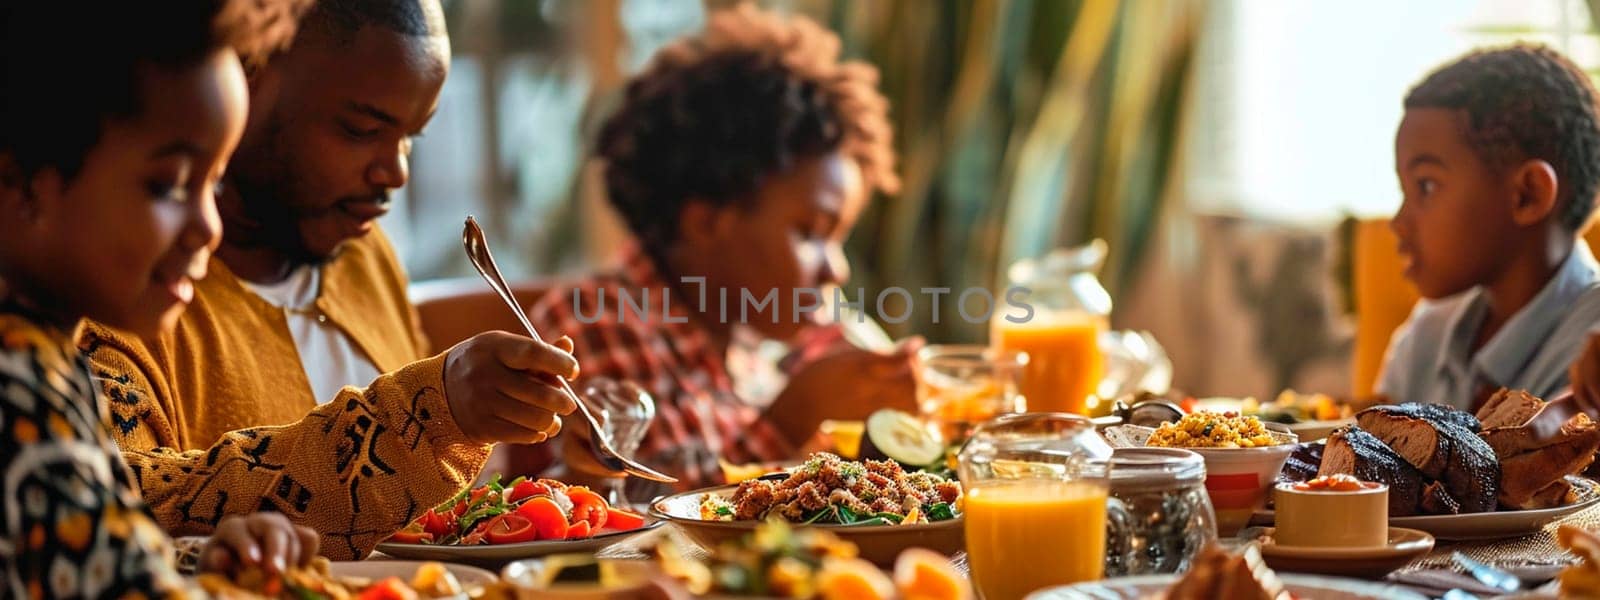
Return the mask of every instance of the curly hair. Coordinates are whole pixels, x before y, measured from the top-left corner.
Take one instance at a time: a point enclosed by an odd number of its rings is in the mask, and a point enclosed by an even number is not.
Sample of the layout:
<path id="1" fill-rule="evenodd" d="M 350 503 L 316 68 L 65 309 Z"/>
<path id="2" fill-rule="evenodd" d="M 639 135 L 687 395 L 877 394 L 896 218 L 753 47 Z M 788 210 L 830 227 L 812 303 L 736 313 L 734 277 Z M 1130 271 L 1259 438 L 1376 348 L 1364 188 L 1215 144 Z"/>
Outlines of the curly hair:
<path id="1" fill-rule="evenodd" d="M 627 85 L 621 107 L 603 124 L 595 151 L 603 161 L 608 198 L 646 248 L 654 252 L 675 241 L 681 208 L 692 198 L 721 206 L 750 201 L 766 178 L 791 168 L 796 162 L 839 151 L 859 164 L 867 187 L 893 194 L 898 188 L 887 100 L 877 91 L 878 71 L 865 63 L 839 60 L 839 38 L 805 17 L 786 18 L 745 5 L 712 14 L 704 33 L 678 40 L 660 51 L 649 66 Z"/>
<path id="2" fill-rule="evenodd" d="M 0 14 L 0 98 L 0 154 L 9 156 L 15 167 L 6 176 L 27 178 L 44 168 L 56 168 L 66 180 L 75 176 L 85 155 L 98 143 L 105 121 L 137 114 L 141 110 L 137 75 L 140 65 L 184 65 L 200 60 L 215 49 L 233 48 L 247 64 L 257 64 L 288 44 L 294 34 L 297 20 L 309 5 L 308 0 L 162 0 L 158 2 L 104 2 L 89 9 L 76 2 L 26 1 L 0 3 Z"/>
<path id="3" fill-rule="evenodd" d="M 1600 119 L 1597 115 L 1596 90 L 1586 73 L 1557 51 L 1538 44 L 1515 44 L 1508 47 L 1478 50 L 1436 70 L 1409 92 L 1404 102 L 1405 108 L 1443 108 L 1465 112 L 1465 139 L 1491 168 L 1503 169 L 1523 160 L 1539 159 L 1551 164 L 1558 177 L 1557 221 L 1573 232 L 1583 228 L 1594 209 L 1597 188 L 1600 184 Z"/>

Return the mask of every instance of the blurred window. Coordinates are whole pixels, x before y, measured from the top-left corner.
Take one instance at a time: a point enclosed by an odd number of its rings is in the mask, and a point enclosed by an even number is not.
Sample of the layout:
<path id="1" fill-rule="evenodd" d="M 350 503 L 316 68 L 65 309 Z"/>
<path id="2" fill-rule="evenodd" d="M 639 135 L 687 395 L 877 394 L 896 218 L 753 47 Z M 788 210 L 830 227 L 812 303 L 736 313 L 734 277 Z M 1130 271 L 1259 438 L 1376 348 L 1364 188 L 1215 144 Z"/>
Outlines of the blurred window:
<path id="1" fill-rule="evenodd" d="M 1403 96 L 1431 70 L 1473 48 L 1522 40 L 1548 43 L 1594 73 L 1600 62 L 1600 47 L 1585 0 L 1361 0 L 1327 1 L 1226 0 L 1215 3 L 1199 61 L 1196 128 L 1189 140 L 1190 174 L 1188 194 L 1191 209 L 1293 221 L 1325 222 L 1348 214 L 1381 217 L 1397 209 L 1400 195 L 1393 168 L 1393 135 L 1401 117 Z"/>

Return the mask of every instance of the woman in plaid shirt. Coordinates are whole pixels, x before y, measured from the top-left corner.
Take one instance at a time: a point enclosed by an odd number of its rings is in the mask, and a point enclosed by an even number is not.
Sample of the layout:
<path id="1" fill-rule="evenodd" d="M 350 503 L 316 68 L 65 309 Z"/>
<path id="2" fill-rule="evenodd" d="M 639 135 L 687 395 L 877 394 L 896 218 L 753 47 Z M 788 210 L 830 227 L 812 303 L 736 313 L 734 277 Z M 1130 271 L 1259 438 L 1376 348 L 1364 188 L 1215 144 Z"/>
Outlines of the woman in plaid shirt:
<path id="1" fill-rule="evenodd" d="M 604 126 L 597 145 L 610 201 L 637 238 L 624 252 L 622 269 L 551 289 L 530 311 L 538 329 L 573 337 L 584 377 L 603 376 L 636 382 L 656 396 L 657 416 L 640 449 L 639 459 L 680 477 L 684 488 L 723 482 L 718 458 L 734 463 L 792 458 L 824 419 L 861 419 L 878 408 L 915 406 L 911 358 L 921 341 L 916 339 L 887 354 L 849 348 L 825 333 L 821 311 L 807 312 L 817 298 L 794 290 L 814 290 L 849 279 L 842 245 L 874 189 L 888 193 L 898 188 L 886 101 L 876 89 L 877 72 L 866 64 L 839 61 L 839 38 L 806 18 L 783 18 L 746 5 L 712 15 L 705 32 L 665 47 L 627 87 L 623 104 Z M 826 338 L 833 343 L 793 369 L 787 385 L 766 407 L 735 392 L 729 366 L 734 337 L 746 331 L 790 343 Z M 593 470 L 580 460 L 570 465 L 579 470 Z"/>

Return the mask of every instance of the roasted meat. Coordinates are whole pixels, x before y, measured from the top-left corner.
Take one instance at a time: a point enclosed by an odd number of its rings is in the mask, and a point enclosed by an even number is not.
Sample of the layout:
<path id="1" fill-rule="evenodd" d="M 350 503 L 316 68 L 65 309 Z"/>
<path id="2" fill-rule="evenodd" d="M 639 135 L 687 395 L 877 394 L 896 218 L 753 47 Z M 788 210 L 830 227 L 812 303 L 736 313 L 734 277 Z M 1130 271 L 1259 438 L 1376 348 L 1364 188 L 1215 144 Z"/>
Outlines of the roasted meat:
<path id="1" fill-rule="evenodd" d="M 1421 472 L 1377 438 L 1357 426 L 1348 426 L 1335 431 L 1328 439 L 1318 475 L 1350 474 L 1364 481 L 1384 483 L 1389 486 L 1389 516 L 1408 516 L 1418 514 L 1425 482 Z"/>
<path id="2" fill-rule="evenodd" d="M 1564 478 L 1554 482 L 1534 493 L 1527 501 L 1517 505 L 1506 505 L 1507 509 L 1526 510 L 1552 508 L 1569 504 L 1577 500 L 1574 486 Z"/>
<path id="3" fill-rule="evenodd" d="M 1502 460 L 1518 454 L 1539 450 L 1549 446 L 1594 441 L 1600 444 L 1600 426 L 1583 414 L 1578 414 L 1569 419 L 1561 428 L 1559 435 L 1545 439 L 1535 439 L 1532 431 L 1520 426 L 1509 426 L 1487 429 L 1480 435 Z"/>
<path id="4" fill-rule="evenodd" d="M 1502 389 L 1491 397 L 1478 412 L 1484 426 L 1481 436 L 1502 464 L 1499 499 L 1500 504 L 1507 509 L 1549 508 L 1567 502 L 1572 487 L 1565 480 L 1565 476 L 1581 472 L 1594 462 L 1595 452 L 1600 449 L 1600 426 L 1583 414 L 1576 415 L 1563 424 L 1558 434 L 1547 438 L 1536 438 L 1533 431 L 1524 426 L 1543 408 L 1544 402 L 1523 391 Z"/>
<path id="5" fill-rule="evenodd" d="M 1477 412 L 1477 417 L 1484 431 L 1494 428 L 1519 426 L 1524 424 L 1543 407 L 1543 401 L 1522 390 L 1501 389 L 1490 397 Z"/>
<path id="6" fill-rule="evenodd" d="M 1449 493 L 1441 481 L 1431 481 L 1423 488 L 1420 505 L 1421 511 L 1426 514 L 1459 514 L 1462 506 Z"/>
<path id="7" fill-rule="evenodd" d="M 1479 433 L 1482 428 L 1480 421 L 1471 413 L 1447 405 L 1439 404 L 1408 403 L 1399 405 L 1392 405 L 1391 407 L 1408 414 L 1414 412 L 1418 416 L 1438 422 L 1446 422 L 1463 428 L 1473 433 Z"/>
<path id="8" fill-rule="evenodd" d="M 1378 406 L 1357 412 L 1356 419 L 1361 428 L 1375 436 L 1429 478 L 1440 479 L 1446 470 L 1452 451 L 1451 441 L 1444 439 L 1447 435 L 1435 421 L 1424 416 L 1416 404 L 1398 406 Z"/>
<path id="9" fill-rule="evenodd" d="M 1299 444 L 1286 461 L 1284 466 L 1277 480 L 1295 483 L 1307 481 L 1316 477 L 1319 471 L 1325 444 L 1321 441 Z"/>
<path id="10" fill-rule="evenodd" d="M 1557 441 L 1556 439 L 1542 440 L 1534 439 L 1532 431 L 1519 425 L 1490 428 L 1483 431 L 1480 435 L 1489 445 L 1497 457 L 1506 458 L 1521 453 L 1534 450 Z"/>
<path id="11" fill-rule="evenodd" d="M 1593 462 L 1595 453 L 1600 447 L 1600 426 L 1580 413 L 1563 425 L 1559 435 L 1547 440 L 1536 440 L 1520 427 L 1499 428 L 1485 432 L 1484 436 L 1499 450 L 1506 451 L 1500 456 L 1504 475 L 1501 481 L 1500 503 L 1507 507 L 1516 509 L 1552 506 L 1547 504 L 1554 492 L 1546 489 L 1553 484 L 1564 483 L 1565 476 L 1583 471 Z"/>
<path id="12" fill-rule="evenodd" d="M 1364 410 L 1356 415 L 1359 426 L 1376 437 L 1428 478 L 1442 481 L 1451 498 L 1459 505 L 1459 513 L 1491 512 L 1497 506 L 1500 487 L 1500 465 L 1491 446 L 1475 433 L 1476 419 L 1464 412 L 1438 405 L 1406 404 L 1378 406 Z"/>

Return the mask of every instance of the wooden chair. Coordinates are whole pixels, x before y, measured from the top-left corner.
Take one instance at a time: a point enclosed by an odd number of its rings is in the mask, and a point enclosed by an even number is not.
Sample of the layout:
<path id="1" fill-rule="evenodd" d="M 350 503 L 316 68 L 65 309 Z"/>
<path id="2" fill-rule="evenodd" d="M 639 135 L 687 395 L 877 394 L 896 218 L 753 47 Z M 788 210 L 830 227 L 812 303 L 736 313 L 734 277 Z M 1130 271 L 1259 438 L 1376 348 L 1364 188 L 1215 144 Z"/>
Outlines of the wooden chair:
<path id="1" fill-rule="evenodd" d="M 524 328 L 489 285 L 478 277 L 459 278 L 427 281 L 414 284 L 409 289 L 410 298 L 417 309 L 423 330 L 430 340 L 433 353 L 441 352 L 478 333 L 495 330 L 522 333 Z M 550 289 L 548 282 L 511 282 L 512 292 L 525 308 L 538 300 Z"/>
<path id="2" fill-rule="evenodd" d="M 1386 349 L 1393 331 L 1406 320 L 1419 297 L 1414 285 L 1404 278 L 1397 238 L 1391 229 L 1387 218 L 1361 220 L 1357 223 L 1352 251 L 1353 279 L 1356 322 L 1354 353 L 1352 364 L 1352 392 L 1354 398 L 1365 398 L 1373 394 Z"/>

